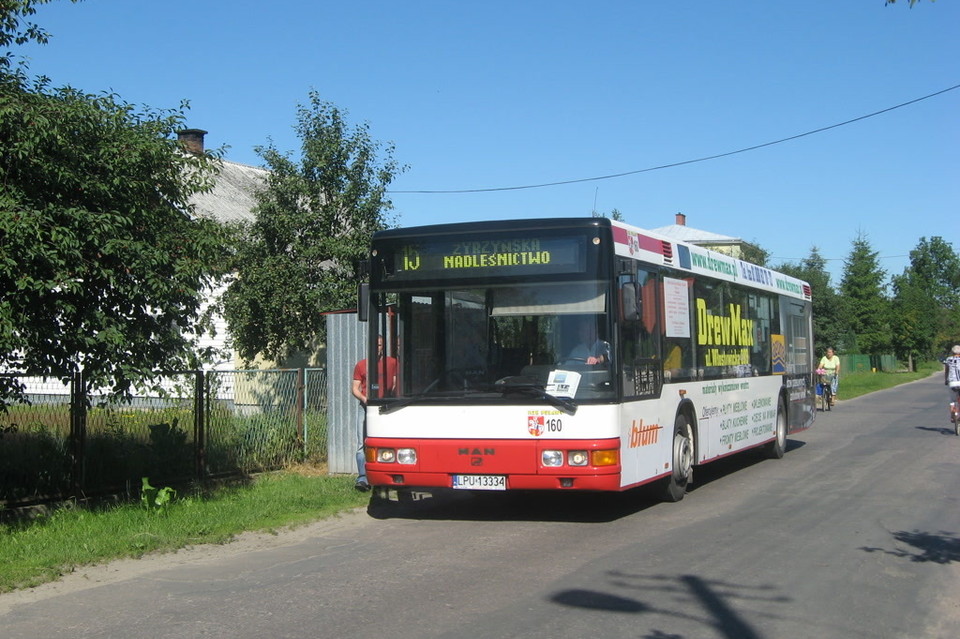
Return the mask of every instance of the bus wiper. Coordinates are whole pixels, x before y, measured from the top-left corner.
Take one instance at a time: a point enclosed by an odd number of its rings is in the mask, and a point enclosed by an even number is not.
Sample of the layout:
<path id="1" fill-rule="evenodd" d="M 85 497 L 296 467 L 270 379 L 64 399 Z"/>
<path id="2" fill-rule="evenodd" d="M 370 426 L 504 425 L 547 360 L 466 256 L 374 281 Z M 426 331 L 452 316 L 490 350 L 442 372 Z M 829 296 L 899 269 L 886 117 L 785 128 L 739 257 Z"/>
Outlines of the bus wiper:
<path id="1" fill-rule="evenodd" d="M 509 376 L 496 381 L 494 385 L 495 389 L 504 394 L 513 392 L 534 394 L 570 416 L 575 415 L 578 407 L 576 403 L 571 399 L 554 396 L 547 392 L 543 386 L 533 378 L 524 376 Z"/>
<path id="2" fill-rule="evenodd" d="M 379 414 L 388 414 L 402 409 L 425 398 L 425 394 L 418 394 L 420 395 L 410 396 L 403 399 L 380 405 L 379 410 Z"/>

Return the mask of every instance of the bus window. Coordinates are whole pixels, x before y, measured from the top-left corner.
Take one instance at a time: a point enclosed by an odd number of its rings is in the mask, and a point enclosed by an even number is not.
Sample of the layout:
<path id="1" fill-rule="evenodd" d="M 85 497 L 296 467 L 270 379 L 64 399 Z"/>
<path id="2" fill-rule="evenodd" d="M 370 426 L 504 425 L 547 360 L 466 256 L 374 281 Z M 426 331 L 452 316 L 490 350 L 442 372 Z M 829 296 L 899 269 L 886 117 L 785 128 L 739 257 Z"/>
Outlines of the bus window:
<path id="1" fill-rule="evenodd" d="M 625 271 L 619 278 L 621 321 L 620 325 L 621 367 L 621 382 L 625 399 L 659 396 L 662 383 L 663 362 L 660 353 L 660 323 L 659 318 L 658 279 L 654 272 L 636 268 L 632 261 L 623 261 L 621 271 Z"/>

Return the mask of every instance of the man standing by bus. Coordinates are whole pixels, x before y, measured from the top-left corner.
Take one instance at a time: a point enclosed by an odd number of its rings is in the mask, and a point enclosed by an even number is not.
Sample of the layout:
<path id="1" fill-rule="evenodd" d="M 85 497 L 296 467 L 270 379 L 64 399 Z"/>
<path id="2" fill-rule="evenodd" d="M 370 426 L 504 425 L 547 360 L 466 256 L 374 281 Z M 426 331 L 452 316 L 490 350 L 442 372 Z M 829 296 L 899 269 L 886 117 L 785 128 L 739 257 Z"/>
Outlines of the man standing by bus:
<path id="1" fill-rule="evenodd" d="M 364 492 L 370 490 L 370 486 L 366 479 L 365 467 L 364 443 L 366 431 L 366 406 L 368 398 L 367 374 L 368 370 L 366 358 L 359 361 L 354 367 L 351 390 L 353 395 L 360 403 L 360 413 L 357 424 L 358 446 L 356 457 L 358 472 L 358 476 L 355 486 L 357 490 Z M 384 339 L 381 335 L 377 338 L 377 357 L 379 392 L 374 393 L 374 397 L 385 397 L 394 395 L 396 387 L 398 362 L 394 357 L 384 357 Z"/>

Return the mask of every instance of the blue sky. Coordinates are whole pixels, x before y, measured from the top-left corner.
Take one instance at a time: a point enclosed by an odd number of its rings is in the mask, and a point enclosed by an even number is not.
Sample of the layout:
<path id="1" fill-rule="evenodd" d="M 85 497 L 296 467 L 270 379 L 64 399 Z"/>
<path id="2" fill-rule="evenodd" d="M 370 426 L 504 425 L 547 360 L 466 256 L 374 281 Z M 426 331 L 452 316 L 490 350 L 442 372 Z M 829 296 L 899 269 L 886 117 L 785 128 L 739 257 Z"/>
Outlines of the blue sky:
<path id="1" fill-rule="evenodd" d="M 395 159 L 409 168 L 392 183 L 395 220 L 402 226 L 485 219 L 571 217 L 618 209 L 628 222 L 647 229 L 669 225 L 681 211 L 690 226 L 752 241 L 772 252 L 772 264 L 803 258 L 816 244 L 838 284 L 852 241 L 863 232 L 889 274 L 901 273 L 920 237 L 945 236 L 960 252 L 960 234 L 950 231 L 960 214 L 960 89 L 822 133 L 728 157 L 615 178 L 540 188 L 453 194 L 402 192 L 517 187 L 630 172 L 722 154 L 827 127 L 960 85 L 960 3 L 943 0 L 885 6 L 883 0 L 718 1 L 714 0 L 460 1 L 172 0 L 87 0 L 78 4 L 56 0 L 33 18 L 53 35 L 49 44 L 18 49 L 30 58 L 31 72 L 90 92 L 113 91 L 131 103 L 166 109 L 190 100 L 188 125 L 207 130 L 207 147 L 227 146 L 226 159 L 260 166 L 254 147 L 269 142 L 296 153 L 295 112 L 311 89 L 348 112 L 352 123 L 368 122 L 373 138 L 396 145 Z"/>

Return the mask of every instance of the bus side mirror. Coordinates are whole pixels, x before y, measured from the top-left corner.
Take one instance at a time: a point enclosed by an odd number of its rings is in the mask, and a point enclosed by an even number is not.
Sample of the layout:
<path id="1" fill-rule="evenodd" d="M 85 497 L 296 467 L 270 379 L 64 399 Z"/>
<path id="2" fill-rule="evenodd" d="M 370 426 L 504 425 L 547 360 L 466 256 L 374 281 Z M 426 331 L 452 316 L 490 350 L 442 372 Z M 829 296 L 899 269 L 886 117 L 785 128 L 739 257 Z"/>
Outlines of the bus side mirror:
<path id="1" fill-rule="evenodd" d="M 368 321 L 368 314 L 369 308 L 368 304 L 369 296 L 369 283 L 359 283 L 357 290 L 357 309 L 358 321 L 363 322 Z"/>
<path id="2" fill-rule="evenodd" d="M 630 280 L 622 285 L 620 291 L 620 303 L 621 319 L 628 322 L 635 321 L 639 321 L 641 317 L 641 305 L 636 283 Z"/>

